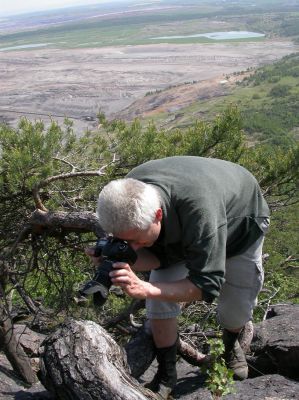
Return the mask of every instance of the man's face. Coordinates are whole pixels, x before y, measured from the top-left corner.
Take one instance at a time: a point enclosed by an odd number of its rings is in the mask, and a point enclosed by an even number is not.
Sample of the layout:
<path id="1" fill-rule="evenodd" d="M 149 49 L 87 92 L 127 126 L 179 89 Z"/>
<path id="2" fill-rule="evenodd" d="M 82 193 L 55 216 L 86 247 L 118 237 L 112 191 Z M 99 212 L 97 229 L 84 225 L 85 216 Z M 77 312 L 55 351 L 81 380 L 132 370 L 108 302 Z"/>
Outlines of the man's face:
<path id="1" fill-rule="evenodd" d="M 147 247 L 151 247 L 155 242 L 158 239 L 161 229 L 162 211 L 163 210 L 159 209 L 156 214 L 155 220 L 149 226 L 146 230 L 133 229 L 126 231 L 120 233 L 116 235 L 119 239 L 126 240 L 129 244 L 135 251 L 140 248 Z"/>

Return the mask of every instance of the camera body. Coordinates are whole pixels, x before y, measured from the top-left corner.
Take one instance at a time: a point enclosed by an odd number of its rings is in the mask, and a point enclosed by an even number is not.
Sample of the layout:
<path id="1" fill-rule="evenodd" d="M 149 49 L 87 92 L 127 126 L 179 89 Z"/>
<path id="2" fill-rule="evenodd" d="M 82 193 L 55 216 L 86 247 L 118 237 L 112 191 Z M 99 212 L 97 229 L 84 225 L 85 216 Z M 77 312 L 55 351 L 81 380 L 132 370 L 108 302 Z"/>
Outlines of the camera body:
<path id="1" fill-rule="evenodd" d="M 109 290 L 112 284 L 109 275 L 110 271 L 113 270 L 113 263 L 118 262 L 123 262 L 133 266 L 137 259 L 137 254 L 129 245 L 126 241 L 110 236 L 106 238 L 100 238 L 96 243 L 94 254 L 95 257 L 101 257 L 102 260 L 92 280 L 88 281 L 79 292 L 81 296 L 93 295 L 94 304 L 99 307 L 103 305 L 108 298 Z"/>

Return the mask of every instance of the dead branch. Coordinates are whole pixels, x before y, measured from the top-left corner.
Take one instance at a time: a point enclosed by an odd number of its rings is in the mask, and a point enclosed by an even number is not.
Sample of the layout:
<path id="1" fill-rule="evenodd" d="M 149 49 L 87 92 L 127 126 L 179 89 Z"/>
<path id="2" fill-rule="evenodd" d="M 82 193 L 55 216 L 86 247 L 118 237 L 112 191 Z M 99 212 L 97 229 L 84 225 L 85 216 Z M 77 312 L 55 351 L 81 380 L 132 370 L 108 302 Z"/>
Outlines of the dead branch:
<path id="1" fill-rule="evenodd" d="M 210 356 L 207 355 L 202 353 L 192 346 L 180 338 L 179 342 L 178 343 L 178 352 L 184 360 L 188 362 L 190 364 L 196 366 L 207 366 L 210 362 L 211 361 Z"/>
<path id="2" fill-rule="evenodd" d="M 14 287 L 18 292 L 20 296 L 24 302 L 31 313 L 35 315 L 39 312 L 41 311 L 40 307 L 37 307 L 35 303 L 32 299 L 26 292 L 23 286 L 18 283 L 12 276 L 10 276 L 10 280 L 14 286 Z"/>
<path id="3" fill-rule="evenodd" d="M 290 264 L 290 263 L 294 263 L 299 261 L 299 258 L 295 256 L 291 255 L 289 256 L 278 265 L 281 267 L 288 268 L 292 267 L 293 268 L 298 268 L 298 266 Z"/>
<path id="4" fill-rule="evenodd" d="M 87 232 L 92 232 L 99 236 L 103 236 L 104 232 L 100 226 L 97 219 L 95 214 L 91 212 L 70 212 L 72 213 L 64 212 L 49 212 L 38 209 L 33 212 L 28 222 L 34 232 L 41 233 L 45 231 L 53 232 L 62 231 Z"/>
<path id="5" fill-rule="evenodd" d="M 118 324 L 122 321 L 127 320 L 131 320 L 131 315 L 138 311 L 139 309 L 144 308 L 144 300 L 134 299 L 133 299 L 128 307 L 122 312 L 115 317 L 111 319 L 102 326 L 107 329 L 117 325 Z"/>
<path id="6" fill-rule="evenodd" d="M 12 321 L 9 315 L 8 307 L 5 293 L 5 289 L 0 282 L 0 346 L 3 350 L 7 358 L 11 364 L 13 368 L 25 382 L 30 384 L 34 383 L 37 379 L 36 375 L 33 370 L 31 366 L 30 361 L 18 341 L 15 334 Z"/>
<path id="7" fill-rule="evenodd" d="M 67 173 L 54 176 L 52 176 L 40 182 L 36 185 L 35 186 L 32 191 L 35 204 L 36 208 L 43 211 L 48 211 L 46 207 L 44 206 L 40 196 L 39 192 L 41 188 L 45 187 L 51 183 L 58 180 L 65 180 L 76 177 L 97 176 L 103 176 L 104 174 L 103 169 L 107 166 L 105 166 L 96 171 L 84 171 Z"/>

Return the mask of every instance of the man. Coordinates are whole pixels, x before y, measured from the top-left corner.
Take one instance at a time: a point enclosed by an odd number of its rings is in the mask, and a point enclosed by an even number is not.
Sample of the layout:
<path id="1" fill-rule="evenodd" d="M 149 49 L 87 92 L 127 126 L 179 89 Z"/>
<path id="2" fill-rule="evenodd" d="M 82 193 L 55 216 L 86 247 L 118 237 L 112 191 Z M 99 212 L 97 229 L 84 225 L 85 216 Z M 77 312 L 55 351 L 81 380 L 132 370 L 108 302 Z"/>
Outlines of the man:
<path id="1" fill-rule="evenodd" d="M 262 257 L 263 240 L 269 223 L 269 210 L 256 180 L 244 167 L 222 160 L 188 156 L 181 156 L 150 161 L 132 170 L 125 179 L 113 181 L 104 187 L 99 196 L 97 213 L 101 226 L 107 233 L 127 241 L 138 254 L 137 262 L 131 268 L 128 264 L 119 262 L 114 264 L 114 269 L 110 274 L 112 283 L 121 287 L 129 296 L 146 300 L 146 309 L 157 351 L 158 370 L 153 380 L 146 386 L 166 399 L 176 383 L 177 317 L 180 312 L 179 302 L 204 301 L 211 302 L 218 297 L 218 319 L 223 329 L 223 337 L 225 348 L 225 357 L 228 367 L 233 368 L 236 379 L 246 379 L 248 372 L 245 356 L 238 342 L 239 333 L 252 316 L 253 309 L 263 282 Z M 151 271 L 149 283 L 139 279 L 133 271 Z"/>

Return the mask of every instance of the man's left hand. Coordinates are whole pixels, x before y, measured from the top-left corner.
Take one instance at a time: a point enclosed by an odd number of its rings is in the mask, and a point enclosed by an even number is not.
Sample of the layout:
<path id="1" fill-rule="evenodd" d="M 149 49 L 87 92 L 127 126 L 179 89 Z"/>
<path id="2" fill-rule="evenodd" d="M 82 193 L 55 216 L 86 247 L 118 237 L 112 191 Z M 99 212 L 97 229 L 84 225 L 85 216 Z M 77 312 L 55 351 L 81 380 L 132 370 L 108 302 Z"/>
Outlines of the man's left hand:
<path id="1" fill-rule="evenodd" d="M 121 262 L 117 262 L 113 264 L 114 270 L 109 273 L 112 282 L 114 286 L 119 286 L 131 297 L 141 299 L 145 299 L 147 296 L 149 283 L 142 280 L 137 277 L 137 276 L 132 270 L 129 264 Z"/>

